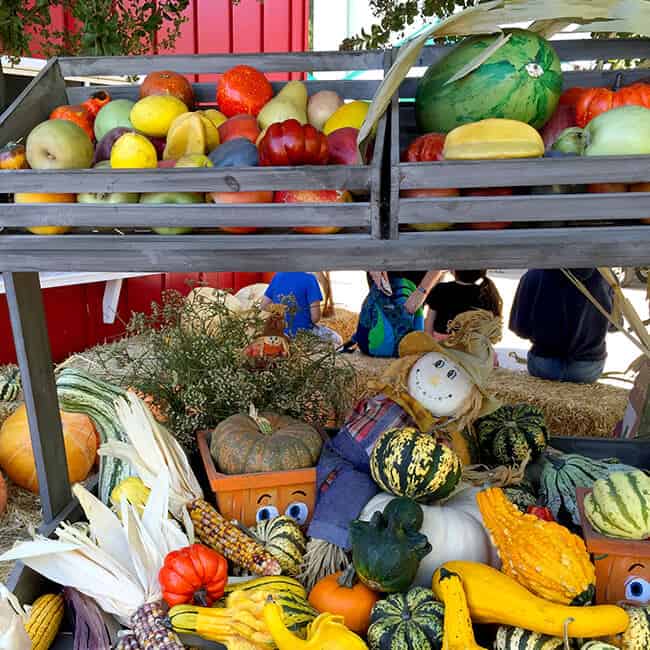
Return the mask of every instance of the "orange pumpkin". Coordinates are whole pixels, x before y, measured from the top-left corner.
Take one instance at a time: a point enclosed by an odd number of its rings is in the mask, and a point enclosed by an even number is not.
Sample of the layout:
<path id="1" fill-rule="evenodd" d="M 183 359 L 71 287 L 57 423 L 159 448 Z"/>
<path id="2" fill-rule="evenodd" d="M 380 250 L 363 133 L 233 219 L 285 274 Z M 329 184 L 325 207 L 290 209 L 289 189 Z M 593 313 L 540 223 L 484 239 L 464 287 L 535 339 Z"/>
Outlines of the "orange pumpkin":
<path id="1" fill-rule="evenodd" d="M 7 485 L 3 475 L 0 473 L 0 516 L 4 513 L 6 509 L 8 500 L 8 494 Z"/>
<path id="2" fill-rule="evenodd" d="M 93 127 L 94 119 L 90 112 L 85 106 L 79 105 L 63 105 L 54 109 L 50 115 L 49 120 L 61 119 L 75 123 L 84 130 L 93 143 L 96 140 Z"/>
<path id="3" fill-rule="evenodd" d="M 650 109 L 650 84 L 644 83 L 637 83 L 619 89 L 620 79 L 619 75 L 613 90 L 598 87 L 585 89 L 579 96 L 575 105 L 576 109 L 576 120 L 579 127 L 583 128 L 593 119 L 599 115 L 613 109 L 628 105 L 637 105 Z"/>
<path id="4" fill-rule="evenodd" d="M 345 626 L 355 633 L 363 635 L 367 632 L 373 607 L 379 599 L 379 594 L 375 592 L 359 581 L 355 581 L 355 574 L 354 567 L 350 566 L 345 572 L 339 572 L 326 577 L 318 582 L 311 591 L 308 598 L 311 605 L 321 613 L 326 612 L 344 617 Z"/>
<path id="5" fill-rule="evenodd" d="M 20 486 L 36 494 L 38 493 L 38 481 L 25 405 L 23 404 L 5 421 L 0 431 L 0 466 L 11 480 Z M 82 481 L 87 477 L 95 462 L 97 451 L 97 434 L 92 421 L 84 414 L 60 412 L 61 418 L 70 483 Z"/>
<path id="6" fill-rule="evenodd" d="M 100 109 L 111 101 L 111 96 L 105 91 L 97 91 L 91 95 L 88 99 L 81 103 L 81 106 L 87 110 L 93 123 Z"/>

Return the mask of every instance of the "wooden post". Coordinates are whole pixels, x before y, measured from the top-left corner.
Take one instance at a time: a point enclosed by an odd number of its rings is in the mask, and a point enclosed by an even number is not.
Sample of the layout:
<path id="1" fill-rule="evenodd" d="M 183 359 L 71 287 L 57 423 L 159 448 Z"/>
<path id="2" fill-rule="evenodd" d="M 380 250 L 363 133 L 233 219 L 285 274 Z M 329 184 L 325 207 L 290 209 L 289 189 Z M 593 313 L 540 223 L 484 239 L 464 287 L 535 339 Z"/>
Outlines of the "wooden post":
<path id="1" fill-rule="evenodd" d="M 49 524 L 68 506 L 72 499 L 68 475 L 62 428 L 47 329 L 38 273 L 34 272 L 11 273 L 5 271 L 4 279 L 15 345 L 20 368 L 23 392 L 27 409 L 31 440 L 37 472 L 44 523 Z"/>

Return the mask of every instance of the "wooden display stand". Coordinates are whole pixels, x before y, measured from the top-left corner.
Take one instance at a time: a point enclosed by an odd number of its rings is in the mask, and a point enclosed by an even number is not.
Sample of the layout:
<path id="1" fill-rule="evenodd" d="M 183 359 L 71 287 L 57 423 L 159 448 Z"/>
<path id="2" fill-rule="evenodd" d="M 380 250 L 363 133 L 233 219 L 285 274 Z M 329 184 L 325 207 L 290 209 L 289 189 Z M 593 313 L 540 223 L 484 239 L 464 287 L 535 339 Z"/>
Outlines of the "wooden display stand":
<path id="1" fill-rule="evenodd" d="M 584 498 L 592 489 L 578 488 L 576 492 L 583 534 L 588 551 L 592 556 L 596 569 L 596 604 L 618 604 L 624 601 L 637 606 L 650 603 L 650 594 L 644 583 L 650 583 L 650 541 L 630 541 L 603 536 L 594 530 L 584 513 Z"/>

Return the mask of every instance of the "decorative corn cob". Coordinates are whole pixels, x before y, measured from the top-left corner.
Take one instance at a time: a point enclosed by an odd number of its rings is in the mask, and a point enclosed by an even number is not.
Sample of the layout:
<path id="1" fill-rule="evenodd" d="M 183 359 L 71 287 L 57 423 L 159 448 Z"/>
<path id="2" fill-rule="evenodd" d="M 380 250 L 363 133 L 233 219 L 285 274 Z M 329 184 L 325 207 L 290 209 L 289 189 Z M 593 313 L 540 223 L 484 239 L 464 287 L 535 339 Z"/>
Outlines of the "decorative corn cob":
<path id="1" fill-rule="evenodd" d="M 64 600 L 62 595 L 46 594 L 37 599 L 33 604 L 29 614 L 29 618 L 25 626 L 27 633 L 32 642 L 32 650 L 48 650 L 52 644 L 59 630 L 63 618 L 64 608 Z"/>
<path id="2" fill-rule="evenodd" d="M 193 522 L 197 538 L 204 544 L 217 551 L 229 560 L 257 575 L 268 576 L 281 574 L 281 567 L 277 559 L 260 544 L 220 515 L 215 508 L 202 499 L 196 499 L 188 505 L 188 511 Z"/>
<path id="3" fill-rule="evenodd" d="M 136 638 L 132 633 L 130 633 L 120 638 L 114 650 L 140 650 L 140 647 Z"/>
<path id="4" fill-rule="evenodd" d="M 166 626 L 166 611 L 161 601 L 152 603 L 148 603 L 139 608 L 131 618 L 131 627 L 137 641 L 137 647 L 141 650 L 185 650 L 185 647 L 175 632 Z"/>

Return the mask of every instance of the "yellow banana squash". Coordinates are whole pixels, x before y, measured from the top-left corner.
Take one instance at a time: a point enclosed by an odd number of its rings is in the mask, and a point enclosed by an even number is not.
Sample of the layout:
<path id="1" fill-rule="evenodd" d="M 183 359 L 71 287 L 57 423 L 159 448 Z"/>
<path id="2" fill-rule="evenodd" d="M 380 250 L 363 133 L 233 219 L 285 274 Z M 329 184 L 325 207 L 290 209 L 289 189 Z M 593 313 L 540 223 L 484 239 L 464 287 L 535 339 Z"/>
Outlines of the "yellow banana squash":
<path id="1" fill-rule="evenodd" d="M 582 607 L 562 605 L 545 600 L 531 593 L 512 578 L 484 564 L 460 561 L 451 561 L 440 567 L 459 576 L 464 590 L 472 622 L 480 624 L 497 624 L 519 627 L 548 636 L 563 637 L 566 622 L 568 622 L 568 636 L 574 638 L 592 638 L 609 636 L 622 633 L 627 629 L 629 621 L 628 614 L 620 607 L 612 605 L 586 606 Z M 435 578 L 432 590 L 436 590 Z"/>
<path id="2" fill-rule="evenodd" d="M 268 602 L 263 610 L 264 621 L 276 645 L 279 650 L 368 650 L 367 646 L 361 638 L 344 626 L 343 617 L 325 613 L 319 615 L 312 623 L 309 631 L 307 640 L 300 639 L 288 630 L 283 621 L 282 609 L 276 602 Z"/>
<path id="3" fill-rule="evenodd" d="M 449 570 L 443 566 L 434 573 L 432 586 L 436 597 L 445 605 L 443 640 L 442 650 L 486 650 L 475 642 L 472 623 L 462 582 L 459 575 Z"/>

